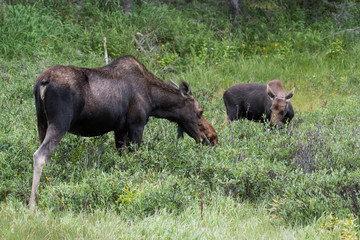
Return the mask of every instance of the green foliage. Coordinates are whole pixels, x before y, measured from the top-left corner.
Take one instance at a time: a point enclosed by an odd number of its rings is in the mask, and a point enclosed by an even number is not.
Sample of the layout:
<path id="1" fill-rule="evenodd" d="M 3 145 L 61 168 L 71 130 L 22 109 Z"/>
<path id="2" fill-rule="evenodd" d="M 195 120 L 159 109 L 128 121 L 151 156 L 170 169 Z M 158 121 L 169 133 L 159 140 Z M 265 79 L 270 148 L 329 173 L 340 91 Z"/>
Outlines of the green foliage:
<path id="1" fill-rule="evenodd" d="M 0 53 L 5 57 L 15 57 L 27 56 L 35 54 L 40 54 L 40 55 L 49 49 L 53 49 L 56 51 L 61 51 L 56 43 L 56 42 L 65 30 L 60 24 L 59 19 L 48 14 L 47 14 L 46 9 L 41 10 L 34 7 L 19 5 L 14 6 L 6 5 L 1 5 L 1 11 L 3 15 L 3 20 L 0 24 L 0 33 L 4 44 L 1 44 Z M 46 21 L 46 25 L 42 24 Z M 19 26 L 15 28 L 12 26 Z"/>
<path id="2" fill-rule="evenodd" d="M 135 199 L 139 196 L 140 192 L 139 190 L 135 189 L 135 190 L 130 187 L 133 187 L 128 185 L 130 184 L 127 184 L 123 190 L 124 194 L 120 195 L 117 201 L 119 203 L 121 203 L 127 205 L 133 203 Z"/>
<path id="3" fill-rule="evenodd" d="M 107 174 L 96 171 L 90 171 L 88 176 L 84 175 L 81 182 L 70 182 L 69 184 L 58 182 L 58 180 L 51 181 L 51 178 L 45 176 L 46 184 L 40 186 L 40 192 L 42 192 L 43 197 L 39 202 L 39 206 L 56 210 L 63 210 L 67 209 L 77 211 L 84 211 L 97 208 L 100 209 L 111 207 L 111 203 L 115 202 L 124 183 L 124 181 L 111 174 Z"/>
<path id="4" fill-rule="evenodd" d="M 97 210 L 92 213 L 82 212 L 75 214 L 69 211 L 55 212 L 47 209 L 37 210 L 36 214 L 17 202 L 13 202 L 6 205 L 0 205 L 0 239 L 22 239 L 26 238 L 35 239 L 45 239 L 50 237 L 54 239 L 128 239 L 159 239 L 163 238 L 176 239 L 217 239 L 221 238 L 230 239 L 290 239 L 294 238 L 319 239 L 339 239 L 341 235 L 340 229 L 352 229 L 348 226 L 355 226 L 354 222 L 347 226 L 338 225 L 332 230 L 322 225 L 332 220 L 327 217 L 317 220 L 306 226 L 286 226 L 273 223 L 263 203 L 256 206 L 247 202 L 240 203 L 231 198 L 213 195 L 210 203 L 204 206 L 203 215 L 197 203 L 191 203 L 179 214 L 170 213 L 165 209 L 145 218 L 136 218 L 130 217 L 125 213 L 116 213 L 111 211 Z M 338 220 L 348 223 L 344 217 Z M 346 218 L 353 221 L 351 217 Z"/>
<path id="5" fill-rule="evenodd" d="M 337 39 L 335 39 L 335 41 L 330 42 L 329 45 L 329 50 L 327 51 L 327 55 L 329 55 L 331 57 L 335 57 L 343 54 L 345 50 L 344 51 L 343 42 L 341 40 Z"/>
<path id="6" fill-rule="evenodd" d="M 327 218 L 329 218 L 327 222 L 321 224 L 322 227 L 329 231 L 335 232 L 339 232 L 340 234 L 340 238 L 343 239 L 350 239 L 348 240 L 358 239 L 358 235 L 356 232 L 357 227 L 356 220 L 357 220 L 354 216 L 353 214 L 348 214 L 350 215 L 346 218 L 342 220 L 335 216 L 331 215 Z"/>

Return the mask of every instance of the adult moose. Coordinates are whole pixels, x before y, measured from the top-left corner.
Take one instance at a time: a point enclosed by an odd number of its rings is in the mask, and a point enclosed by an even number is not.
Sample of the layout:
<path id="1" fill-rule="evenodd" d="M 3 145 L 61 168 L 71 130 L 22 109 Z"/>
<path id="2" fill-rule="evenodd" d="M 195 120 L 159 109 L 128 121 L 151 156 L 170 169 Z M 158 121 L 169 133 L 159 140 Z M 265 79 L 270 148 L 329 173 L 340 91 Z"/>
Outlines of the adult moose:
<path id="1" fill-rule="evenodd" d="M 88 137 L 101 135 L 114 130 L 116 147 L 119 151 L 129 145 L 129 141 L 140 145 L 142 138 L 144 127 L 150 116 L 167 119 L 174 122 L 198 143 L 202 137 L 201 129 L 203 109 L 199 107 L 198 103 L 191 93 L 190 87 L 186 82 L 182 81 L 177 89 L 161 80 L 151 73 L 138 60 L 131 56 L 123 56 L 104 67 L 96 68 L 81 68 L 73 66 L 63 66 L 59 65 L 48 68 L 36 79 L 34 90 L 39 137 L 41 144 L 33 156 L 34 169 L 32 187 L 29 204 L 30 208 L 35 206 L 36 191 L 38 187 L 43 167 L 46 161 L 49 164 L 52 153 L 66 132 Z"/>
<path id="2" fill-rule="evenodd" d="M 295 88 L 288 93 L 287 94 L 280 80 L 271 80 L 268 84 L 248 83 L 239 83 L 232 86 L 226 90 L 223 96 L 227 114 L 226 119 L 232 121 L 242 118 L 255 121 L 270 121 L 271 126 L 275 125 L 282 127 L 294 117 L 294 111 L 290 100 L 293 96 Z"/>

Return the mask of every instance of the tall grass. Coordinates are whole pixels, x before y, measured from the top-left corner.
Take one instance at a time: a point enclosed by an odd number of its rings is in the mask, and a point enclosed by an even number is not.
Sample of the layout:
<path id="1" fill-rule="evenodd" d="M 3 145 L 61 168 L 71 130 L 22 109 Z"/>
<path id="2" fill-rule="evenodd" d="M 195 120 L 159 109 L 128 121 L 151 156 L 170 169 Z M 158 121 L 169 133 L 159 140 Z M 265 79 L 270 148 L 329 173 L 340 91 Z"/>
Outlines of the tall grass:
<path id="1" fill-rule="evenodd" d="M 75 239 L 152 239 L 156 238 L 177 239 L 217 239 L 221 238 L 232 239 L 331 239 L 338 239 L 346 228 L 342 227 L 332 229 L 328 229 L 321 224 L 330 222 L 330 218 L 325 216 L 305 227 L 299 226 L 282 226 L 273 222 L 265 207 L 261 204 L 255 207 L 248 203 L 237 203 L 230 198 L 214 197 L 213 201 L 205 207 L 202 214 L 197 204 L 191 204 L 180 214 L 173 214 L 164 209 L 146 218 L 136 218 L 132 219 L 123 214 L 118 215 L 111 212 L 100 210 L 90 214 L 86 213 L 74 214 L 70 212 L 56 213 L 47 210 L 35 213 L 21 206 L 13 205 L 2 207 L 0 211 L 2 216 L 0 220 L 1 225 L 0 238 L 5 239 Z"/>

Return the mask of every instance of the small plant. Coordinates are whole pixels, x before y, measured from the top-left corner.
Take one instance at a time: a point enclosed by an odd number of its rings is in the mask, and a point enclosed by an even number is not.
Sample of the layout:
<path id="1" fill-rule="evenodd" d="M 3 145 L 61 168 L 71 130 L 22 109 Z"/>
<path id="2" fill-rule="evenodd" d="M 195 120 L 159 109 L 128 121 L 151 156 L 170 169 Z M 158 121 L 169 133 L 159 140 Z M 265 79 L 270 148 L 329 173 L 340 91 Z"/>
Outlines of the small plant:
<path id="1" fill-rule="evenodd" d="M 167 52 L 163 53 L 157 54 L 157 62 L 160 67 L 164 70 L 171 71 L 169 70 L 173 70 L 176 68 L 176 64 L 178 61 L 180 59 L 178 54 L 176 53 L 172 53 Z"/>
<path id="2" fill-rule="evenodd" d="M 126 206 L 130 205 L 140 196 L 141 192 L 137 189 L 133 189 L 132 185 L 131 183 L 127 183 L 125 187 L 123 188 L 123 192 L 124 194 L 119 195 L 118 200 L 117 198 L 117 203 L 118 203 L 122 204 Z"/>
<path id="3" fill-rule="evenodd" d="M 336 215 L 330 214 L 328 218 L 327 217 L 328 221 L 324 223 L 321 223 L 321 227 L 331 232 L 339 232 L 340 234 L 340 239 L 351 240 L 355 240 L 359 239 L 358 233 L 357 232 L 358 224 L 356 223 L 359 219 L 355 218 L 353 214 L 349 214 L 347 218 L 341 219 L 339 219 Z"/>
<path id="4" fill-rule="evenodd" d="M 328 45 L 329 47 L 329 48 L 326 54 L 330 57 L 335 57 L 343 54 L 345 51 L 343 43 L 343 41 L 337 38 L 336 37 L 335 41 L 330 41 Z"/>

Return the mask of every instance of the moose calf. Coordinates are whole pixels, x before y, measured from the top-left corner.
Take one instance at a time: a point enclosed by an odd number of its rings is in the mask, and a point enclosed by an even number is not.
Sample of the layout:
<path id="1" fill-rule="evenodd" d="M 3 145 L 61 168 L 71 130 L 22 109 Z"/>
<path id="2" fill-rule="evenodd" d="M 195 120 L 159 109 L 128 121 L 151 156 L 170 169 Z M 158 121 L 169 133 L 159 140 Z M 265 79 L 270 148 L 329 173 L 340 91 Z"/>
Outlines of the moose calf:
<path id="1" fill-rule="evenodd" d="M 268 84 L 248 83 L 239 83 L 234 85 L 227 89 L 223 95 L 223 99 L 226 107 L 227 114 L 226 119 L 232 121 L 242 118 L 255 121 L 263 121 L 261 122 L 270 121 L 271 126 L 275 125 L 282 127 L 294 117 L 294 111 L 290 100 L 294 94 L 294 88 L 287 94 L 280 80 L 271 80 Z"/>

